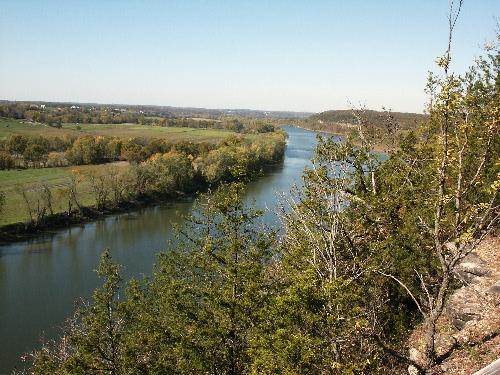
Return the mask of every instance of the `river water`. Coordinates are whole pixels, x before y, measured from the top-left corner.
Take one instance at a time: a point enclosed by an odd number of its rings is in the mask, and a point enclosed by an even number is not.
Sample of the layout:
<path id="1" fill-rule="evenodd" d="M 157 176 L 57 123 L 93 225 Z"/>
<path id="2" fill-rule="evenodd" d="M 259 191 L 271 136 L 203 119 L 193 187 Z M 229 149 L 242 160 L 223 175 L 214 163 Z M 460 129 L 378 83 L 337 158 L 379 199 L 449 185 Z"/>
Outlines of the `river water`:
<path id="1" fill-rule="evenodd" d="M 57 231 L 51 235 L 23 242 L 0 246 L 0 374 L 7 373 L 20 364 L 20 355 L 39 346 L 41 337 L 50 338 L 60 332 L 58 328 L 72 312 L 78 298 L 90 298 L 93 289 L 100 284 L 94 271 L 103 248 L 109 248 L 114 260 L 123 266 L 124 278 L 137 277 L 149 274 L 158 252 L 167 248 L 167 244 L 173 233 L 173 225 L 182 224 L 183 218 L 192 209 L 192 202 L 177 202 L 143 209 L 129 213 L 110 216 L 93 222 Z M 310 161 L 316 141 L 316 132 L 284 126 L 289 136 L 283 164 L 247 186 L 246 200 L 267 211 L 264 218 L 267 224 L 276 225 L 276 207 L 280 193 L 288 192 L 294 184 L 300 184 L 303 169 Z"/>

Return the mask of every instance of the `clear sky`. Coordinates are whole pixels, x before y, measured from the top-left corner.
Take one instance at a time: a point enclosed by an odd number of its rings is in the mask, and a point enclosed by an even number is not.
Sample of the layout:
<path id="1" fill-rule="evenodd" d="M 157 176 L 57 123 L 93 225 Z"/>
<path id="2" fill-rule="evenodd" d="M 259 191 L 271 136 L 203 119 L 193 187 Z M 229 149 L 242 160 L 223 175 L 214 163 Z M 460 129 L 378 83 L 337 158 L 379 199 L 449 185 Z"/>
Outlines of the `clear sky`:
<path id="1" fill-rule="evenodd" d="M 433 69 L 435 57 L 443 53 L 446 43 L 448 0 L 434 0 L 256 1 L 109 1 L 48 1 L 0 0 L 0 99 L 92 102 L 230 108 L 309 111 L 347 108 L 349 102 L 361 102 L 374 109 L 384 106 L 401 111 L 422 112 L 425 100 L 424 87 L 428 70 Z M 494 37 L 496 18 L 500 15 L 500 0 L 465 0 L 455 39 L 455 69 L 462 72 L 480 52 L 480 45 Z"/>

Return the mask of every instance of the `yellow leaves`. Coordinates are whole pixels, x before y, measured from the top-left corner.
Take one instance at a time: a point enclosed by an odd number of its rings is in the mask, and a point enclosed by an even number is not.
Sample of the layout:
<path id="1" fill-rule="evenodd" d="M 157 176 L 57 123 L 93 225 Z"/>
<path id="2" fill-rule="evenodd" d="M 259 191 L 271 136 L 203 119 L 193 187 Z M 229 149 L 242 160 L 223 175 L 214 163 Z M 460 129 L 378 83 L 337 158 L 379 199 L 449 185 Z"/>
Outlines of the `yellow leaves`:
<path id="1" fill-rule="evenodd" d="M 467 243 L 473 240 L 474 239 L 473 234 L 471 231 L 464 231 L 460 236 L 458 240 L 459 243 Z"/>
<path id="2" fill-rule="evenodd" d="M 153 162 L 159 159 L 160 157 L 161 159 L 162 154 L 160 153 L 156 153 L 152 155 L 148 160 L 152 162 Z"/>
<path id="3" fill-rule="evenodd" d="M 498 179 L 494 181 L 490 186 L 491 191 L 494 192 L 500 189 L 500 179 Z"/>
<path id="4" fill-rule="evenodd" d="M 483 45 L 483 49 L 486 51 L 491 51 L 495 49 L 495 45 L 492 43 L 486 43 Z"/>
<path id="5" fill-rule="evenodd" d="M 449 59 L 446 58 L 446 56 L 441 56 L 437 58 L 436 61 L 435 61 L 438 66 L 444 69 L 446 69 L 448 67 L 449 63 Z"/>

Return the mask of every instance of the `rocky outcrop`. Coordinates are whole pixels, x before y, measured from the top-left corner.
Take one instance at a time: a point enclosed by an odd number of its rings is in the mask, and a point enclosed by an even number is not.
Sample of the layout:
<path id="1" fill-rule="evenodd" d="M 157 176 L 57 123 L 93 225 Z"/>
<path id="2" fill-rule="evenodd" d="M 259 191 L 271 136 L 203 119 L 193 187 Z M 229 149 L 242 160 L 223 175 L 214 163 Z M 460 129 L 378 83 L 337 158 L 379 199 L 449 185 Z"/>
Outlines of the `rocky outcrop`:
<path id="1" fill-rule="evenodd" d="M 463 285 L 453 293 L 447 301 L 446 308 L 437 325 L 436 350 L 439 356 L 445 358 L 441 364 L 432 369 L 431 374 L 472 374 L 500 358 L 500 237 L 489 237 L 475 251 L 464 258 L 457 270 L 457 277 Z M 409 354 L 417 360 L 420 355 L 419 329 L 417 328 L 410 337 L 411 349 Z"/>

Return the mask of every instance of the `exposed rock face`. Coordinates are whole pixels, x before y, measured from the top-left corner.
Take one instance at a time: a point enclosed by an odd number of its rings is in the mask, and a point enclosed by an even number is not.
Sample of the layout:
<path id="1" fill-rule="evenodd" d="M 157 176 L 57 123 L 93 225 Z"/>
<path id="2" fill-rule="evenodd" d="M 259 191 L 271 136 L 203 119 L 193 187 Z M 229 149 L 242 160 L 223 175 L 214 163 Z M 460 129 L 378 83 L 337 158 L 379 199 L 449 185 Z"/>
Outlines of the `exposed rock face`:
<path id="1" fill-rule="evenodd" d="M 462 261 L 457 270 L 457 278 L 462 281 L 463 286 L 455 291 L 448 300 L 444 314 L 440 319 L 437 326 L 436 348 L 439 355 L 449 355 L 443 363 L 432 369 L 431 374 L 471 374 L 486 366 L 500 357 L 500 237 L 492 237 L 485 240 L 474 252 L 470 254 Z M 412 334 L 410 340 L 412 348 L 410 354 L 414 357 L 419 357 L 421 348 L 420 331 L 418 327 Z"/>

